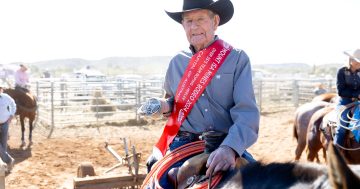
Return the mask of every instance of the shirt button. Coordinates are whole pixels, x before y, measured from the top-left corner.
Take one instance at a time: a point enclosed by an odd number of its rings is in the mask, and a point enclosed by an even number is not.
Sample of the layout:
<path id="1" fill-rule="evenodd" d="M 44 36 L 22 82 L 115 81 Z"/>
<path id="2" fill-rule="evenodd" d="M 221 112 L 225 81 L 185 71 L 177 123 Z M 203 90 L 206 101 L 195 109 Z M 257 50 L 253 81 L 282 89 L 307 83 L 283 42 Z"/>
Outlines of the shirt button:
<path id="1" fill-rule="evenodd" d="M 203 96 L 204 96 L 204 92 L 203 94 L 200 95 Z"/>
<path id="2" fill-rule="evenodd" d="M 205 112 L 209 111 L 207 110 L 209 109 L 205 109 Z"/>

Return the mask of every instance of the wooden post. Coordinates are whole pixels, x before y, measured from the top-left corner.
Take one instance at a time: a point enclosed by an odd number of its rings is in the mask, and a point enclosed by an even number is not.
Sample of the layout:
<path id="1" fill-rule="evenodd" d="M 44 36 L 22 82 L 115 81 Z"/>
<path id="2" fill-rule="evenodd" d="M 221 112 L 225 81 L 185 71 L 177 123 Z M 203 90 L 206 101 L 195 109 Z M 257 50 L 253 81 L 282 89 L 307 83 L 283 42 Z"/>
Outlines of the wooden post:
<path id="1" fill-rule="evenodd" d="M 299 87 L 298 82 L 299 81 L 295 80 L 293 82 L 293 102 L 295 107 L 298 107 L 299 105 Z"/>
<path id="2" fill-rule="evenodd" d="M 7 164 L 3 162 L 1 158 L 0 159 L 0 189 L 5 189 L 5 172 Z"/>
<path id="3" fill-rule="evenodd" d="M 262 97 L 263 83 L 262 79 L 261 78 L 258 82 L 258 96 L 259 102 L 258 100 L 259 108 L 260 112 L 262 112 Z"/>

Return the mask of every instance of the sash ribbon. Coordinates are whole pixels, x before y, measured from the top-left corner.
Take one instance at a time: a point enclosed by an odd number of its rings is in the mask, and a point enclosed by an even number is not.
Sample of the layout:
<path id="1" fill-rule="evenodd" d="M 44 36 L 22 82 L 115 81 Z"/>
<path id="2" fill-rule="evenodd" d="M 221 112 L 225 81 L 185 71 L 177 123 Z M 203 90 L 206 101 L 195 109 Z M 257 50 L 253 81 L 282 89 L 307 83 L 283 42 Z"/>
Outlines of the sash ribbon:
<path id="1" fill-rule="evenodd" d="M 163 157 L 167 150 L 170 143 L 172 142 L 179 130 L 181 125 L 184 121 L 196 102 L 207 86 L 217 71 L 231 51 L 232 50 L 232 46 L 222 40 L 218 39 L 208 47 L 198 52 L 191 58 L 177 89 L 175 98 L 174 107 L 172 112 L 165 126 L 162 134 L 155 146 L 161 153 Z"/>

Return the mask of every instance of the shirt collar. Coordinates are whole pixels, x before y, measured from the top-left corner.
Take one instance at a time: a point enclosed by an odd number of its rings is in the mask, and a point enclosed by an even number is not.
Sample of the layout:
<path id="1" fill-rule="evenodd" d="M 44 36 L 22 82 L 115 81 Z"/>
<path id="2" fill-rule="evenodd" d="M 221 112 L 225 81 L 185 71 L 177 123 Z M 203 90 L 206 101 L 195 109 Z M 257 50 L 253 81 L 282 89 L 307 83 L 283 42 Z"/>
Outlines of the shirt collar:
<path id="1" fill-rule="evenodd" d="M 350 67 L 345 67 L 345 70 L 351 72 L 351 73 L 355 73 L 360 72 L 360 69 L 358 69 L 353 72 L 352 72 Z"/>
<path id="2" fill-rule="evenodd" d="M 195 49 L 193 45 L 190 45 L 189 48 L 194 56 L 195 53 L 196 55 L 196 53 Z M 209 44 L 209 45 L 205 47 L 205 48 L 209 46 L 215 41 L 219 39 L 220 38 L 216 35 L 215 34 L 214 40 L 210 43 Z"/>

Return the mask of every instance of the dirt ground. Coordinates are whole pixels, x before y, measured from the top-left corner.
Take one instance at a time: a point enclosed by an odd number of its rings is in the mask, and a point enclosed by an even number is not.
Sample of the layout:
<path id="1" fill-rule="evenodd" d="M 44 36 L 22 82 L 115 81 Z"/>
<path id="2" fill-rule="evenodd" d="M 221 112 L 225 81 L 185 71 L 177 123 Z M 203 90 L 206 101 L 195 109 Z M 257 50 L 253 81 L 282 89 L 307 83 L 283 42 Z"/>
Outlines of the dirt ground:
<path id="1" fill-rule="evenodd" d="M 16 163 L 11 173 L 6 176 L 6 189 L 32 189 L 73 188 L 73 179 L 77 173 L 77 166 L 82 162 L 90 162 L 94 165 L 96 174 L 101 175 L 109 168 L 119 162 L 104 148 L 106 141 L 119 155 L 124 156 L 124 147 L 122 138 L 126 138 L 130 146 L 134 145 L 137 151 L 142 153 L 142 163 L 151 151 L 154 143 L 161 133 L 164 121 L 158 121 L 142 126 L 111 126 L 89 127 L 58 129 L 54 131 L 54 137 L 48 139 L 34 130 L 33 146 L 29 147 L 20 148 L 20 126 L 14 122 L 10 129 L 10 137 L 9 141 L 10 153 L 15 159 Z M 261 123 L 258 142 L 249 149 L 256 159 L 268 162 L 285 162 L 293 160 L 296 143 L 292 135 L 292 127 L 294 110 L 269 113 L 263 113 L 261 116 Z M 119 173 L 120 172 L 126 174 L 127 168 L 123 167 L 107 174 Z M 304 152 L 301 161 L 305 161 Z"/>

